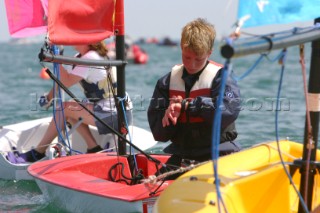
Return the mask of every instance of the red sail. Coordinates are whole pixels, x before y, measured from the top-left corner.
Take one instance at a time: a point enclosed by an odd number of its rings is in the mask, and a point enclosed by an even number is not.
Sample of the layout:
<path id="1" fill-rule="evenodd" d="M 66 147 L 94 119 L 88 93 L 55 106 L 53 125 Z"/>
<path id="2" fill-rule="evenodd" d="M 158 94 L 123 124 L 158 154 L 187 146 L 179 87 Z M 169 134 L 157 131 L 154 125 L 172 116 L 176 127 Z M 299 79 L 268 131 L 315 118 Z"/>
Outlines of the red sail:
<path id="1" fill-rule="evenodd" d="M 49 0 L 48 13 L 48 33 L 50 42 L 54 44 L 69 45 L 89 44 L 101 41 L 113 35 L 114 23 L 115 0 L 53 0 Z"/>

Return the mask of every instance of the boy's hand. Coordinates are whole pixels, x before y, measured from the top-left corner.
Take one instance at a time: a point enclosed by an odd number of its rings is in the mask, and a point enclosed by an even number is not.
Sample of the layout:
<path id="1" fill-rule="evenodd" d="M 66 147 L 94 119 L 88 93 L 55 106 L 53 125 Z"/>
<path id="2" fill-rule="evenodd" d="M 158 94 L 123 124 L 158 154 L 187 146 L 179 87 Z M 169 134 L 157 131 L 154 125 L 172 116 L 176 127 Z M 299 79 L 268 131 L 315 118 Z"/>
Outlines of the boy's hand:
<path id="1" fill-rule="evenodd" d="M 182 100 L 183 100 L 181 96 L 173 96 L 170 102 L 169 106 L 165 112 L 165 114 L 162 120 L 162 123 L 163 127 L 169 126 L 171 121 L 173 125 L 176 125 L 181 112 L 181 104 Z"/>

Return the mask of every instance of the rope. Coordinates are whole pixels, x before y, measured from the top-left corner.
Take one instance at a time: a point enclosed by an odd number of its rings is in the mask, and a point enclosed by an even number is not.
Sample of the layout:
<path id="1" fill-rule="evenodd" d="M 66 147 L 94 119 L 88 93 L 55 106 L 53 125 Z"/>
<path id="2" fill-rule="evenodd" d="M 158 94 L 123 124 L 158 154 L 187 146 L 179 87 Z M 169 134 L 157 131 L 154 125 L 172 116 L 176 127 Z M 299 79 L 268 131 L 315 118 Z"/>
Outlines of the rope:
<path id="1" fill-rule="evenodd" d="M 281 68 L 280 79 L 279 81 L 276 105 L 275 122 L 275 127 L 277 146 L 279 155 L 281 163 L 286 174 L 291 184 L 298 196 L 301 202 L 302 207 L 303 207 L 305 212 L 308 212 L 308 209 L 300 193 L 296 187 L 289 172 L 286 167 L 281 153 L 279 138 L 278 119 L 280 109 L 279 111 L 280 102 L 279 104 L 280 98 L 281 89 L 282 85 L 284 72 L 285 68 L 286 58 L 287 49 L 283 49 L 283 57 L 279 60 L 279 64 L 281 64 Z"/>
<path id="2" fill-rule="evenodd" d="M 284 152 L 282 151 L 278 149 L 278 148 L 266 143 L 261 143 L 255 146 L 259 146 L 263 145 L 268 146 L 268 147 L 273 149 L 277 151 L 280 151 L 282 155 L 285 155 L 290 158 L 294 160 L 299 158 L 292 155 L 288 154 L 290 153 Z"/>
<path id="3" fill-rule="evenodd" d="M 72 151 L 74 151 L 78 153 L 81 153 L 78 151 L 76 151 L 72 149 L 71 144 L 69 139 L 69 135 L 67 129 L 67 125 L 64 113 L 64 109 L 62 99 L 61 90 L 60 86 L 55 84 L 55 82 L 53 82 L 53 98 L 57 97 L 56 96 L 56 89 L 58 92 L 58 96 L 57 101 L 53 106 L 53 117 L 58 135 L 58 141 L 62 143 L 64 146 L 68 147 L 72 155 Z M 53 64 L 54 68 L 54 72 L 58 79 L 60 79 L 60 69 L 59 64 L 55 63 Z M 59 49 L 56 45 L 52 46 L 52 50 L 55 55 L 59 55 Z M 58 118 L 58 122 L 60 123 L 57 123 L 57 116 L 56 118 L 57 113 L 56 109 L 57 105 L 60 106 L 60 112 Z M 63 135 L 62 136 L 64 130 L 65 137 L 67 141 L 67 144 L 66 142 Z M 60 125 L 62 123 L 62 128 Z M 60 121 L 61 119 L 62 121 L 61 123 Z"/>
<path id="4" fill-rule="evenodd" d="M 268 56 L 268 54 L 264 53 L 260 55 L 260 56 L 256 61 L 245 73 L 240 76 L 239 77 L 235 75 L 233 71 L 232 70 L 231 76 L 234 80 L 238 81 L 242 80 L 248 76 L 248 75 L 252 73 L 252 72 L 258 65 L 262 60 L 262 59 L 266 58 L 268 61 L 273 62 L 277 61 L 281 58 L 282 58 L 284 53 L 283 52 L 282 50 L 275 58 L 271 59 Z"/>
<path id="5" fill-rule="evenodd" d="M 167 172 L 157 176 L 153 175 L 152 175 L 145 179 L 142 179 L 141 182 L 145 184 L 155 184 L 160 181 L 161 181 L 167 177 L 177 174 L 183 173 L 191 170 L 195 168 L 205 164 L 211 161 L 206 161 L 196 164 L 192 164 L 186 167 L 180 167 L 179 169 Z"/>
<path id="6" fill-rule="evenodd" d="M 300 60 L 301 68 L 303 79 L 303 85 L 305 98 L 306 108 L 306 118 L 307 130 L 307 134 L 308 146 L 306 147 L 308 151 L 307 152 L 306 171 L 309 171 L 310 165 L 311 153 L 314 142 L 313 143 L 312 128 L 310 117 L 310 110 L 308 96 L 307 87 L 306 76 L 306 72 L 304 56 L 304 46 L 302 43 L 300 46 Z M 308 203 L 307 198 L 308 198 L 307 193 L 308 192 L 307 187 L 305 187 L 304 194 L 304 199 L 305 203 Z M 310 172 L 306 172 L 305 185 L 306 186 L 308 185 L 309 173 Z"/>
<path id="7" fill-rule="evenodd" d="M 215 181 L 215 185 L 217 194 L 218 206 L 219 212 L 221 212 L 220 206 L 220 202 L 221 202 L 224 208 L 225 212 L 227 212 L 227 210 L 221 195 L 220 188 L 220 181 L 218 173 L 218 168 L 219 150 L 220 138 L 221 126 L 221 122 L 223 103 L 225 88 L 228 76 L 230 72 L 232 66 L 230 62 L 230 59 L 227 59 L 223 68 L 222 73 L 221 81 L 218 98 L 216 102 L 217 107 L 214 113 L 214 117 L 213 121 L 212 130 L 213 134 L 212 139 L 212 152 L 213 168 Z"/>

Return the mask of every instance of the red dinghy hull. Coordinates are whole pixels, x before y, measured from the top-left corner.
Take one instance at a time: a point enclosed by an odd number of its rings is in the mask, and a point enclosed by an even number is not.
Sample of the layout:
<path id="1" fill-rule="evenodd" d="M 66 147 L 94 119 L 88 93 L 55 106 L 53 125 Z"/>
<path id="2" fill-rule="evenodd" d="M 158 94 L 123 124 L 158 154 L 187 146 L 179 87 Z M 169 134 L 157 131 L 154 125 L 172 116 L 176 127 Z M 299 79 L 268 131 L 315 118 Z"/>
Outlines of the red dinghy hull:
<path id="1" fill-rule="evenodd" d="M 160 184 L 131 184 L 128 178 L 132 178 L 127 156 L 117 156 L 113 154 L 100 153 L 98 154 L 87 154 L 72 156 L 45 161 L 35 163 L 28 167 L 28 171 L 35 179 L 44 195 L 61 208 L 73 212 L 150 212 L 157 197 L 172 181 L 165 181 L 160 187 Z M 141 154 L 135 156 L 135 160 L 144 177 L 154 174 L 157 170 L 156 165 Z M 155 158 L 164 163 L 168 159 L 169 155 L 151 155 Z M 123 180 L 127 179 L 127 183 Z"/>

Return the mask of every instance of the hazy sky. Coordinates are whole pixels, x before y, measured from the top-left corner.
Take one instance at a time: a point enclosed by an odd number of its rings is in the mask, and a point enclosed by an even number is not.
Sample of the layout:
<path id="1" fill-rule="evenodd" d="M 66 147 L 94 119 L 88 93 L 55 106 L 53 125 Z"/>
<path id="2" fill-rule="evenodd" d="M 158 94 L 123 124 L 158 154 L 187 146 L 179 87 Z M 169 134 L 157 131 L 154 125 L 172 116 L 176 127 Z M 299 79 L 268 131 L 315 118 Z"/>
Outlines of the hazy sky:
<path id="1" fill-rule="evenodd" d="M 200 17 L 206 18 L 215 25 L 219 34 L 227 34 L 231 31 L 231 26 L 236 19 L 236 5 L 234 0 L 223 0 L 225 1 L 217 0 L 125 0 L 125 27 L 126 33 L 134 38 L 145 37 L 160 37 L 169 36 L 173 38 L 179 38 L 180 36 L 181 28 L 188 22 L 195 18 Z M 7 40 L 10 38 L 8 30 L 5 9 L 4 0 L 0 0 L 0 29 L 1 31 L 0 40 Z"/>
<path id="2" fill-rule="evenodd" d="M 183 26 L 188 22 L 196 18 L 201 17 L 205 18 L 216 26 L 218 37 L 228 35 L 233 31 L 232 25 L 236 22 L 237 0 L 124 0 L 125 6 L 125 29 L 127 34 L 135 39 L 142 37 L 148 38 L 151 37 L 155 37 L 160 38 L 166 36 L 176 39 L 180 38 L 180 33 Z M 4 4 L 4 0 L 0 0 L 0 41 L 8 40 L 10 37 L 8 30 Z M 268 32 L 268 28 L 262 28 L 267 32 Z"/>

